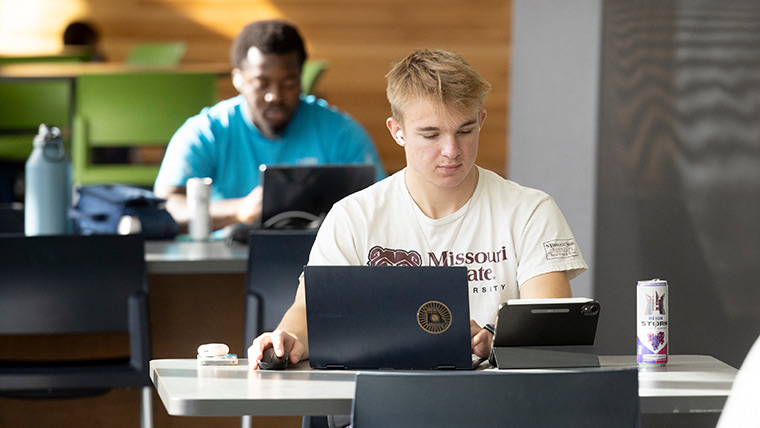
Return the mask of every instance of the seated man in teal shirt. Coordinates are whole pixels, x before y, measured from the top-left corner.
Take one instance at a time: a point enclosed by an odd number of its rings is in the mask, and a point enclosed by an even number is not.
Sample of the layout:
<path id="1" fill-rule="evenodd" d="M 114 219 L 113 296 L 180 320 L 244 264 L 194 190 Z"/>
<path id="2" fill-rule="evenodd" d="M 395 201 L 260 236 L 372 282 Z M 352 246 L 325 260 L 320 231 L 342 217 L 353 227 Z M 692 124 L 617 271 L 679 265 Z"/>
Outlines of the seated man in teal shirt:
<path id="1" fill-rule="evenodd" d="M 241 94 L 205 109 L 182 125 L 170 141 L 154 187 L 156 195 L 167 199 L 167 208 L 181 226 L 186 226 L 188 221 L 186 183 L 190 177 L 209 177 L 213 179 L 210 210 L 214 230 L 236 223 L 251 223 L 261 215 L 261 191 L 259 184 L 259 166 L 263 164 L 301 164 L 370 163 L 376 166 L 378 180 L 386 176 L 370 135 L 354 119 L 319 99 L 301 94 L 301 70 L 306 57 L 303 41 L 295 27 L 280 20 L 254 22 L 246 26 L 234 41 L 231 51 L 233 85 Z"/>

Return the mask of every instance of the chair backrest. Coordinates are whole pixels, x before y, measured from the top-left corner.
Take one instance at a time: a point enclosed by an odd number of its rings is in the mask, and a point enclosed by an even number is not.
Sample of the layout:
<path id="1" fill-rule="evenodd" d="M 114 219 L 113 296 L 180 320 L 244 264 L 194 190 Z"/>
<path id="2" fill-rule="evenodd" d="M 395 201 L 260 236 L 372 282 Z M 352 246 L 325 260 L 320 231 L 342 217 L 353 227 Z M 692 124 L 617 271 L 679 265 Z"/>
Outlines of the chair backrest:
<path id="1" fill-rule="evenodd" d="M 147 289 L 143 239 L 141 235 L 94 235 L 90 236 L 54 235 L 28 237 L 22 236 L 0 236 L 0 334 L 10 340 L 16 337 L 48 337 L 53 341 L 57 337 L 82 337 L 89 334 L 124 333 L 124 349 L 129 349 L 129 356 L 118 355 L 103 361 L 70 360 L 71 350 L 62 349 L 60 353 L 65 361 L 61 363 L 47 355 L 35 355 L 36 349 L 28 349 L 29 358 L 22 361 L 0 361 L 0 391 L 47 390 L 71 390 L 149 385 L 150 336 L 147 306 Z"/>
<path id="2" fill-rule="evenodd" d="M 0 204 L 0 234 L 24 234 L 25 228 L 24 210 L 23 205 L 19 203 L 20 204 Z"/>
<path id="3" fill-rule="evenodd" d="M 67 138 L 70 131 L 72 96 L 72 85 L 70 81 L 65 79 L 54 79 L 50 80 L 0 80 L 0 159 L 13 160 L 26 160 L 32 151 L 34 137 L 37 133 L 40 124 L 44 123 L 50 126 L 57 126 Z"/>
<path id="4" fill-rule="evenodd" d="M 74 182 L 78 185 L 90 184 L 119 183 L 151 186 L 158 172 L 159 164 L 137 165 L 122 165 L 118 164 L 94 165 L 91 160 L 92 147 L 165 146 L 179 127 L 190 117 L 199 113 L 201 109 L 216 102 L 217 90 L 217 77 L 215 73 L 194 73 L 167 70 L 166 72 L 144 72 L 136 71 L 127 73 L 83 75 L 78 78 L 76 92 L 76 105 L 72 135 L 72 161 Z"/>
<path id="5" fill-rule="evenodd" d="M 126 60 L 127 64 L 134 65 L 176 65 L 180 63 L 187 49 L 186 43 L 182 41 L 168 41 L 166 42 L 155 42 L 141 43 L 134 46 L 131 50 Z"/>
<path id="6" fill-rule="evenodd" d="M 572 372 L 411 372 L 358 372 L 352 412 L 352 427 L 363 428 L 394 426 L 398 428 L 430 426 L 439 428 L 456 427 L 529 427 L 533 428 L 554 427 L 572 428 L 601 427 L 632 428 L 640 426 L 637 369 L 595 370 Z"/>
<path id="7" fill-rule="evenodd" d="M 302 71 L 301 79 L 302 93 L 309 95 L 315 92 L 320 79 L 329 67 L 329 62 L 325 60 L 306 60 L 303 66 Z"/>
<path id="8" fill-rule="evenodd" d="M 266 331 L 272 331 L 277 325 L 287 309 L 292 305 L 299 282 L 299 277 L 303 270 L 303 266 L 308 262 L 309 253 L 316 236 L 316 230 L 254 230 L 249 237 L 249 256 L 246 280 L 247 295 L 246 304 L 246 319 L 244 343 L 244 350 L 250 345 L 255 337 Z"/>

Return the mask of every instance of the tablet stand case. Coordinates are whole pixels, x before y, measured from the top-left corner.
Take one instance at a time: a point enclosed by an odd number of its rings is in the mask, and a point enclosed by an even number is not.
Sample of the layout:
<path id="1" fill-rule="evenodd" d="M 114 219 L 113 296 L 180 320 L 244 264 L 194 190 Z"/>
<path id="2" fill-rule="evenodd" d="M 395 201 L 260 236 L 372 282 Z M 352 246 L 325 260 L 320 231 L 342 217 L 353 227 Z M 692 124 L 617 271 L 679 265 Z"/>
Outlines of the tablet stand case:
<path id="1" fill-rule="evenodd" d="M 563 346 L 521 346 L 495 347 L 491 349 L 490 364 L 499 369 L 520 369 L 598 367 L 600 366 L 594 345 L 583 345 L 577 346 L 565 345 Z"/>
<path id="2" fill-rule="evenodd" d="M 489 360 L 492 366 L 502 369 L 573 368 L 600 366 L 595 348 L 593 344 L 600 307 L 599 303 L 591 299 L 581 298 L 571 299 L 531 299 L 514 302 L 510 301 L 500 306 L 494 341 Z M 505 322 L 505 328 L 500 325 L 501 320 Z"/>

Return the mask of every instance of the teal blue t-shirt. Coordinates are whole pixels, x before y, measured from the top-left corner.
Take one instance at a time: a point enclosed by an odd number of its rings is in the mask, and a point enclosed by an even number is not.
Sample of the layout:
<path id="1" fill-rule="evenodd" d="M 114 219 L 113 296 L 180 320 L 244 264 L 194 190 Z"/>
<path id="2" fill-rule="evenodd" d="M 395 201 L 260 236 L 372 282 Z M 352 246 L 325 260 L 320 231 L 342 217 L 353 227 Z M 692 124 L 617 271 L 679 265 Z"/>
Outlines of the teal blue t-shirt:
<path id="1" fill-rule="evenodd" d="M 273 140 L 264 137 L 250 119 L 245 98 L 240 95 L 202 110 L 199 114 L 188 119 L 175 134 L 168 145 L 155 185 L 185 186 L 188 179 L 194 177 L 209 177 L 213 179 L 211 200 L 244 197 L 259 184 L 259 166 L 263 164 L 291 164 L 302 165 L 346 163 L 370 163 L 376 166 L 378 181 L 386 175 L 372 140 L 364 128 L 346 113 L 340 111 L 323 100 L 310 96 L 303 96 L 293 118 L 283 133 Z"/>

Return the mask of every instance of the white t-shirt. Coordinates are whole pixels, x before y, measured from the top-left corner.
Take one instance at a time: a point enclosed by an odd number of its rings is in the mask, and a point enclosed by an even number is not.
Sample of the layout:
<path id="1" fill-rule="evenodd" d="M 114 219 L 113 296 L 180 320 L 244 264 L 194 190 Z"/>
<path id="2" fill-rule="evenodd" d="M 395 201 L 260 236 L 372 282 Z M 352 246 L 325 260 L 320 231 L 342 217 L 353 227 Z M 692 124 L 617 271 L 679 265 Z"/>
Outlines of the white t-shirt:
<path id="1" fill-rule="evenodd" d="M 527 280 L 538 275 L 555 271 L 567 271 L 572 279 L 587 269 L 568 224 L 554 200 L 544 192 L 521 186 L 479 166 L 479 179 L 475 192 L 467 204 L 453 214 L 440 219 L 429 219 L 413 201 L 406 188 L 403 170 L 335 204 L 324 220 L 310 254 L 309 265 L 424 265 L 441 266 L 463 265 L 468 267 L 471 317 L 481 325 L 495 321 L 499 304 L 513 298 L 519 298 L 519 287 Z"/>

